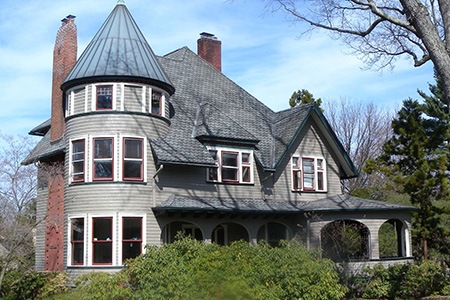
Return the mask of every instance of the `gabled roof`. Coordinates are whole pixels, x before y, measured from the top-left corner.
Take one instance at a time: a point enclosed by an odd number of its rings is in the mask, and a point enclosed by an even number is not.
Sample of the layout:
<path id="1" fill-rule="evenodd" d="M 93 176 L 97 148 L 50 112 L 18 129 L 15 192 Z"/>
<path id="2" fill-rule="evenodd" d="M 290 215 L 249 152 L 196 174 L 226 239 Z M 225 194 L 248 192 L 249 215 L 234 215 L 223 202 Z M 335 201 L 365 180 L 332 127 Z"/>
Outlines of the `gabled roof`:
<path id="1" fill-rule="evenodd" d="M 174 88 L 169 78 L 159 64 L 152 50 L 125 5 L 119 2 L 115 7 L 85 50 L 65 80 L 62 86 L 63 90 L 67 90 L 69 87 L 84 81 L 102 81 L 122 79 L 123 80 L 140 80 L 160 87 L 164 89 L 170 94 L 174 93 Z"/>

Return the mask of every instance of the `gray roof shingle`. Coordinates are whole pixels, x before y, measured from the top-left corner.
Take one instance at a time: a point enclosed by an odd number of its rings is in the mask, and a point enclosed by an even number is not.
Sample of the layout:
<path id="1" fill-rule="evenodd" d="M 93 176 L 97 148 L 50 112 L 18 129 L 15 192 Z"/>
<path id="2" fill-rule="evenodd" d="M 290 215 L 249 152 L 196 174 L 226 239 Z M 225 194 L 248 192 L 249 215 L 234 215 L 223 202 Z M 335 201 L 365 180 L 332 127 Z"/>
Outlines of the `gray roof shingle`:
<path id="1" fill-rule="evenodd" d="M 412 211 L 416 209 L 410 206 L 406 206 L 379 201 L 364 199 L 347 195 L 339 195 L 314 201 L 303 202 L 272 201 L 263 199 L 221 198 L 206 198 L 172 195 L 164 203 L 152 209 L 158 212 L 218 212 L 231 213 L 235 212 L 244 213 L 278 214 L 312 212 L 338 212 L 361 211 Z"/>

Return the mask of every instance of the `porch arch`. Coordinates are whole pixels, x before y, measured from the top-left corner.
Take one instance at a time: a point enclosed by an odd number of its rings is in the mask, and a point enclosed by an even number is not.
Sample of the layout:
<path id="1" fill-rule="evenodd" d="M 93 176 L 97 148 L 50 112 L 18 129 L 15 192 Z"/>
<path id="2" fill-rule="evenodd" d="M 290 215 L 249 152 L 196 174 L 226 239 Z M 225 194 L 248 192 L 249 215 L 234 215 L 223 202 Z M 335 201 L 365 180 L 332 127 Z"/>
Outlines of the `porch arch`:
<path id="1" fill-rule="evenodd" d="M 330 222 L 323 227 L 320 232 L 320 243 L 323 257 L 328 258 L 334 261 L 347 261 L 355 259 L 368 259 L 370 255 L 370 230 L 366 225 L 358 221 L 349 219 L 339 220 Z"/>
<path id="2" fill-rule="evenodd" d="M 183 221 L 172 221 L 167 224 L 163 229 L 161 233 L 161 240 L 165 243 L 171 243 L 175 241 L 177 234 L 181 232 L 186 236 L 190 236 L 195 239 L 201 241 L 203 240 L 203 232 L 201 228 L 196 224 L 191 222 Z"/>
<path id="3" fill-rule="evenodd" d="M 211 237 L 211 241 L 220 245 L 228 245 L 235 241 L 243 240 L 247 242 L 250 242 L 249 234 L 246 228 L 240 224 L 232 222 L 225 222 L 227 223 L 222 223 L 218 225 L 213 229 Z"/>
<path id="4" fill-rule="evenodd" d="M 273 247 L 278 246 L 281 240 L 290 240 L 292 235 L 289 229 L 285 224 L 278 222 L 269 222 L 262 225 L 259 229 L 257 233 L 257 241 L 263 240 Z"/>
<path id="5" fill-rule="evenodd" d="M 380 226 L 378 233 L 380 258 L 385 258 L 406 257 L 410 256 L 409 251 L 409 232 L 406 224 L 402 221 L 398 219 L 393 218 L 386 221 Z"/>

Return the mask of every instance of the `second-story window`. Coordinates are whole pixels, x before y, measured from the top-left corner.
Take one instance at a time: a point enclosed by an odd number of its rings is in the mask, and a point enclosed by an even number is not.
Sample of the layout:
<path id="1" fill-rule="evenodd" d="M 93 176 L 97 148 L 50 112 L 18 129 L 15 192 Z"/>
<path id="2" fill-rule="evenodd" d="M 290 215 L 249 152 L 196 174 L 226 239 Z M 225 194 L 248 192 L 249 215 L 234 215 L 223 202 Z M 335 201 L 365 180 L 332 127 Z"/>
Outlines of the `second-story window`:
<path id="1" fill-rule="evenodd" d="M 85 140 L 83 139 L 79 139 L 81 140 L 72 141 L 71 158 L 72 163 L 71 167 L 72 179 L 73 182 L 84 182 L 85 178 L 85 171 L 84 173 L 85 165 Z"/>
<path id="2" fill-rule="evenodd" d="M 94 138 L 93 163 L 93 181 L 108 180 L 113 180 L 113 138 Z"/>
<path id="3" fill-rule="evenodd" d="M 123 180 L 134 181 L 143 181 L 143 139 L 135 138 L 124 138 L 124 144 L 123 167 Z"/>
<path id="4" fill-rule="evenodd" d="M 102 86 L 97 86 L 96 91 L 97 89 L 96 109 L 99 110 L 110 110 L 112 109 L 113 99 L 113 86 L 111 85 L 100 85 Z"/>
<path id="5" fill-rule="evenodd" d="M 218 168 L 208 168 L 207 173 L 207 181 L 213 182 L 232 183 L 253 183 L 253 160 L 252 151 L 245 151 L 229 149 L 225 149 L 214 147 L 214 149 L 209 149 L 210 154 L 217 164 Z"/>
<path id="6" fill-rule="evenodd" d="M 291 160 L 292 180 L 292 191 L 326 191 L 326 167 L 325 160 L 320 157 L 307 157 L 293 156 Z"/>

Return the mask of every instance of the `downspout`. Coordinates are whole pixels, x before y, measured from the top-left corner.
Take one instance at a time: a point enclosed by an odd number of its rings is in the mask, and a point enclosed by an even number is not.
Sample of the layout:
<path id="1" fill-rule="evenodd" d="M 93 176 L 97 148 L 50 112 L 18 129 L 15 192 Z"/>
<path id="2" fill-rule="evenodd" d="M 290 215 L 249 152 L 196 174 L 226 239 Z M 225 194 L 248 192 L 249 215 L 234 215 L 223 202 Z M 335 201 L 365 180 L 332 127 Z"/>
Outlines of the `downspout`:
<path id="1" fill-rule="evenodd" d="M 163 165 L 160 165 L 160 166 L 156 172 L 153 176 L 152 185 L 152 191 L 153 203 L 153 207 L 157 206 L 156 205 L 156 192 L 155 188 L 156 184 L 156 178 L 161 171 L 162 171 L 163 167 Z"/>
<path id="2" fill-rule="evenodd" d="M 306 247 L 309 251 L 310 247 L 310 214 L 308 213 L 304 213 L 304 215 L 306 219 Z"/>

